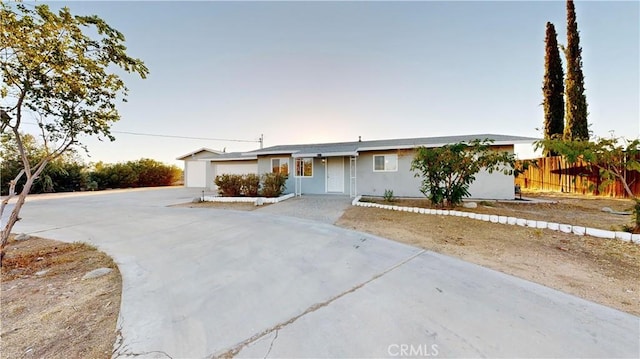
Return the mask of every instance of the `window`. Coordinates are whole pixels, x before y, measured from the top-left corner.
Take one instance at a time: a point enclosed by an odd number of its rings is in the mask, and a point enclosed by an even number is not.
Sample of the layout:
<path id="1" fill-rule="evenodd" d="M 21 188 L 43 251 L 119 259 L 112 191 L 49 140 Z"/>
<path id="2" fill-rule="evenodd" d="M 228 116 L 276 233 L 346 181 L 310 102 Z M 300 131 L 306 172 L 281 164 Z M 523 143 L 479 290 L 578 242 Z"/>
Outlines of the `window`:
<path id="1" fill-rule="evenodd" d="M 397 171 L 398 167 L 398 159 L 397 154 L 390 154 L 386 155 L 373 155 L 373 168 L 374 172 Z"/>
<path id="2" fill-rule="evenodd" d="M 289 173 L 289 162 L 288 158 L 273 158 L 272 157 L 271 162 L 272 173 L 278 173 L 286 175 L 290 174 Z"/>
<path id="3" fill-rule="evenodd" d="M 299 177 L 313 177 L 313 158 L 297 158 L 296 161 L 296 176 Z"/>

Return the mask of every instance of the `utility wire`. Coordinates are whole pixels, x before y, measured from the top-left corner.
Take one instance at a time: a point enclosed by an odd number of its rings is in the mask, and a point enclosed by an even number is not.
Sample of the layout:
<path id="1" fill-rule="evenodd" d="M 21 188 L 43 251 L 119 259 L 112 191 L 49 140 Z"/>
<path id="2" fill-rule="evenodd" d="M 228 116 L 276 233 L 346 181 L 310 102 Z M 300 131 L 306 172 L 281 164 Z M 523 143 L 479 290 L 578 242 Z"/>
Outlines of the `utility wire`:
<path id="1" fill-rule="evenodd" d="M 210 138 L 198 137 L 182 136 L 172 135 L 154 134 L 148 133 L 144 133 L 125 131 L 109 131 L 114 133 L 134 135 L 143 136 L 155 137 L 174 138 L 183 139 L 206 140 L 219 141 L 236 142 L 255 143 L 259 143 L 261 140 L 251 140 L 229 139 Z"/>
<path id="2" fill-rule="evenodd" d="M 124 131 L 116 131 L 114 130 L 109 132 L 113 133 L 124 134 L 140 136 L 157 137 L 169 138 L 184 139 L 201 140 L 220 141 L 231 142 L 254 143 L 260 143 L 262 140 L 253 140 L 231 139 L 212 138 L 184 136 L 172 135 L 158 134 L 138 132 Z M 38 123 L 32 122 L 23 121 L 22 123 L 27 124 L 34 125 L 38 125 Z"/>

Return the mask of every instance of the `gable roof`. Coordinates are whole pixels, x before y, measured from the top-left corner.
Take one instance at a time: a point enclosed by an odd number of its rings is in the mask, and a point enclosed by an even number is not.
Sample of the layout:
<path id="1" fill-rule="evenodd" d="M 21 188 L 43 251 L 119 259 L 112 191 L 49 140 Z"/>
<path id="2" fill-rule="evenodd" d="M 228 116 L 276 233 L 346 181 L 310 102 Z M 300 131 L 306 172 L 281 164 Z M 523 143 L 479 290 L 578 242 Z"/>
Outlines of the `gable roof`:
<path id="1" fill-rule="evenodd" d="M 310 157 L 331 155 L 334 156 L 342 156 L 357 155 L 358 152 L 367 151 L 402 149 L 410 149 L 422 146 L 427 147 L 439 147 L 448 144 L 488 139 L 493 141 L 493 145 L 510 145 L 518 143 L 531 143 L 538 138 L 492 134 L 477 134 L 472 135 L 429 137 L 398 139 L 377 140 L 334 143 L 305 144 L 291 145 L 283 145 L 273 146 L 262 149 L 246 152 L 242 155 L 256 155 L 290 154 L 294 157 Z"/>
<path id="2" fill-rule="evenodd" d="M 208 152 L 212 155 L 219 155 L 223 153 L 224 152 L 217 151 L 212 149 L 206 148 L 205 149 L 204 147 L 186 154 L 178 157 L 175 159 L 179 160 L 183 160 L 189 157 L 191 157 L 203 152 Z"/>

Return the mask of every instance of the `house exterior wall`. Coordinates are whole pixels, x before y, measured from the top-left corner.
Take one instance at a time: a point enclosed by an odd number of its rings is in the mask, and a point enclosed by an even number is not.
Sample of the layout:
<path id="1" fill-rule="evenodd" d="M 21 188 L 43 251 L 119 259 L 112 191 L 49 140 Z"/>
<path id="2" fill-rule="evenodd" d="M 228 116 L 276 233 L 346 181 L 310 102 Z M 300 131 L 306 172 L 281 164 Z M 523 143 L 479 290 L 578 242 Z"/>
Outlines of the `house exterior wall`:
<path id="1" fill-rule="evenodd" d="M 245 161 L 233 161 L 215 162 L 211 162 L 214 168 L 213 177 L 215 180 L 215 176 L 226 174 L 236 174 L 240 175 L 252 173 L 257 174 L 258 172 L 257 161 L 253 160 L 249 160 Z"/>
<path id="2" fill-rule="evenodd" d="M 357 160 L 357 190 L 359 195 L 383 196 L 386 189 L 392 190 L 395 197 L 425 197 L 420 191 L 421 177 L 414 177 L 415 172 L 410 170 L 413 159 L 415 155 L 415 150 L 394 150 L 390 151 L 381 151 L 361 152 Z M 476 179 L 470 186 L 469 190 L 471 198 L 486 199 L 514 199 L 514 175 L 504 175 L 501 171 L 490 174 L 486 171 L 482 171 L 476 175 Z M 386 172 L 374 172 L 374 155 L 397 154 L 398 158 L 398 171 Z M 513 154 L 513 146 L 495 146 L 495 150 L 506 151 Z"/>
<path id="3" fill-rule="evenodd" d="M 206 162 L 207 169 L 206 178 L 206 188 L 209 190 L 213 191 L 217 190 L 217 187 L 214 182 L 215 174 L 215 166 L 213 162 Z"/>
<path id="4" fill-rule="evenodd" d="M 403 197 L 425 197 L 420 191 L 421 177 L 415 177 L 415 172 L 411 172 L 411 163 L 415 155 L 415 150 L 391 150 L 387 151 L 373 151 L 361 152 L 357 158 L 357 195 L 383 196 L 386 189 L 393 190 L 394 196 Z M 471 198 L 484 199 L 512 199 L 514 195 L 514 177 L 510 175 L 504 175 L 501 171 L 490 174 L 484 170 L 476 175 L 476 179 L 470 186 Z M 327 194 L 327 189 L 326 177 L 327 173 L 326 162 L 322 162 L 323 158 L 313 157 L 313 177 L 301 177 L 302 194 Z M 257 170 L 259 175 L 271 172 L 271 158 L 288 158 L 289 170 L 285 193 L 295 193 L 295 159 L 288 154 L 278 155 L 260 156 L 257 161 Z M 397 165 L 397 171 L 374 172 L 374 155 L 396 154 L 398 158 Z M 344 194 L 349 194 L 350 184 L 350 157 L 346 155 L 343 159 L 344 171 Z M 513 145 L 509 146 L 493 146 L 497 150 L 513 153 Z"/>
<path id="5" fill-rule="evenodd" d="M 294 164 L 293 159 L 289 154 L 285 154 L 281 155 L 276 155 L 262 156 L 258 157 L 257 164 L 258 174 L 261 175 L 265 173 L 269 173 L 272 171 L 271 164 L 271 159 L 275 158 L 286 159 L 288 160 L 289 171 L 287 180 L 285 183 L 286 188 L 285 189 L 284 194 L 294 193 L 293 167 Z"/>
<path id="6" fill-rule="evenodd" d="M 184 186 L 192 188 L 209 188 L 212 177 L 211 166 L 206 162 L 198 161 L 203 158 L 211 157 L 212 153 L 208 151 L 202 151 L 184 158 L 183 157 L 184 163 Z"/>
<path id="7" fill-rule="evenodd" d="M 300 182 L 302 187 L 302 194 L 327 194 L 326 174 L 326 157 L 323 163 L 323 158 L 313 157 L 313 177 L 302 177 Z M 289 155 L 270 155 L 268 156 L 260 156 L 258 159 L 258 174 L 262 174 L 271 172 L 271 159 L 276 158 L 288 158 L 289 164 L 289 173 L 288 178 L 285 184 L 286 186 L 285 193 L 295 193 L 295 159 Z M 344 194 L 348 194 L 349 188 L 349 157 L 343 157 L 344 183 Z M 331 157 L 334 158 L 343 158 L 341 157 Z"/>
<path id="8" fill-rule="evenodd" d="M 207 166 L 207 162 L 197 161 L 185 161 L 184 166 L 184 186 L 191 188 L 202 188 L 206 187 Z"/>
<path id="9" fill-rule="evenodd" d="M 410 170 L 415 151 L 411 150 L 394 150 L 390 151 L 381 151 L 361 152 L 357 159 L 357 191 L 359 195 L 383 196 L 386 189 L 393 190 L 394 196 L 405 197 L 423 197 L 423 194 L 419 191 L 420 179 L 414 177 L 414 174 Z M 397 171 L 383 172 L 374 172 L 374 155 L 398 154 L 398 166 Z"/>
<path id="10" fill-rule="evenodd" d="M 491 174 L 484 170 L 476 175 L 476 180 L 470 185 L 469 190 L 472 199 L 514 199 L 515 195 L 514 189 L 515 181 L 515 177 L 512 175 L 506 175 L 499 171 L 494 172 Z M 508 146 L 493 146 L 492 148 L 497 151 L 505 151 L 511 154 L 514 154 L 514 145 Z"/>
<path id="11" fill-rule="evenodd" d="M 302 177 L 300 182 L 302 186 L 301 194 L 326 194 L 326 187 L 325 183 L 326 179 L 326 172 L 325 163 L 323 163 L 321 158 L 313 158 L 313 177 Z M 291 190 L 293 191 L 294 187 L 292 186 Z"/>

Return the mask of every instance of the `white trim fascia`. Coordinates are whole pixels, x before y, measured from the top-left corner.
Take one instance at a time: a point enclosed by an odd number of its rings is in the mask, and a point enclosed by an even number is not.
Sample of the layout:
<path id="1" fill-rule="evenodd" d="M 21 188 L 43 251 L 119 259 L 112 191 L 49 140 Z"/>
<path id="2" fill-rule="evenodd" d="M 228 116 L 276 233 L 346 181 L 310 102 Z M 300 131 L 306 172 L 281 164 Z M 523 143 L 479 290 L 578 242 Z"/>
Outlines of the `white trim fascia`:
<path id="1" fill-rule="evenodd" d="M 329 157 L 335 157 L 354 156 L 358 156 L 358 152 L 352 151 L 354 152 L 331 152 L 321 153 L 323 152 L 317 153 L 295 153 L 291 155 L 294 158 L 308 158 Z M 319 153 L 322 156 L 318 156 Z"/>
<path id="2" fill-rule="evenodd" d="M 255 152 L 253 151 L 249 153 L 244 153 L 241 155 L 246 156 L 253 156 L 274 155 L 290 155 L 294 153 L 298 152 L 298 150 L 291 150 L 287 151 L 265 151 Z"/>
<path id="3" fill-rule="evenodd" d="M 234 161 L 246 161 L 257 160 L 257 156 L 248 156 L 247 157 L 243 157 L 223 158 L 212 158 L 200 159 L 203 161 L 219 162 Z"/>
<path id="4" fill-rule="evenodd" d="M 393 150 L 406 149 L 411 149 L 416 148 L 422 146 L 429 146 L 427 145 L 404 145 L 400 146 L 386 146 L 366 147 L 362 147 L 357 149 L 358 152 L 375 151 Z M 434 145 L 433 147 L 439 147 L 443 145 L 441 145 Z M 432 147 L 430 144 L 429 147 Z"/>
<path id="5" fill-rule="evenodd" d="M 397 150 L 408 149 L 414 149 L 420 147 L 432 148 L 441 147 L 452 143 L 437 143 L 435 144 L 418 144 L 412 145 L 390 146 L 362 147 L 357 149 L 358 152 L 375 151 Z M 520 140 L 517 141 L 496 141 L 490 144 L 492 146 L 498 146 L 518 144 L 523 143 L 532 143 L 536 141 Z"/>
<path id="6" fill-rule="evenodd" d="M 178 157 L 177 156 L 176 160 L 185 160 L 185 159 L 194 155 L 201 152 L 206 151 L 216 154 L 221 155 L 219 154 L 223 154 L 223 152 L 214 150 L 213 149 L 205 148 L 204 147 L 186 154 Z"/>

